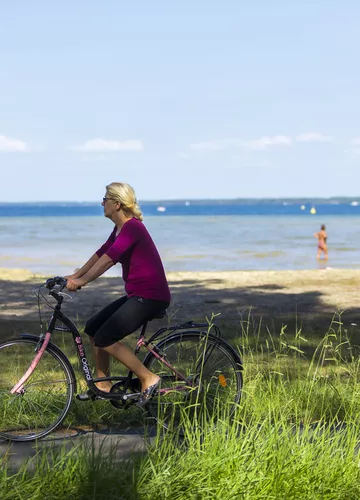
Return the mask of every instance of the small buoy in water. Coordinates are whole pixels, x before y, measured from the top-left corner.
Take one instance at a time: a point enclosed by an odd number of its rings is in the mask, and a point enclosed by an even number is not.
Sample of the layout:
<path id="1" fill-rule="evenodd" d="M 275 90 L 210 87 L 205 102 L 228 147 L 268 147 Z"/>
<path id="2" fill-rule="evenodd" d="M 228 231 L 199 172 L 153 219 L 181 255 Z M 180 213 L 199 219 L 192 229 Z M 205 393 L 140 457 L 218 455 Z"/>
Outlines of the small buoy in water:
<path id="1" fill-rule="evenodd" d="M 316 214 L 316 210 L 315 207 L 312 207 L 310 211 L 311 214 Z"/>
<path id="2" fill-rule="evenodd" d="M 349 204 L 352 206 L 358 206 L 359 203 L 356 201 L 354 201 Z"/>
<path id="3" fill-rule="evenodd" d="M 158 206 L 157 209 L 157 211 L 161 212 L 165 212 L 166 211 L 166 207 L 160 206 Z"/>
<path id="4" fill-rule="evenodd" d="M 300 209 L 301 207 L 301 210 L 305 210 L 306 206 L 305 208 L 305 205 L 301 205 Z"/>

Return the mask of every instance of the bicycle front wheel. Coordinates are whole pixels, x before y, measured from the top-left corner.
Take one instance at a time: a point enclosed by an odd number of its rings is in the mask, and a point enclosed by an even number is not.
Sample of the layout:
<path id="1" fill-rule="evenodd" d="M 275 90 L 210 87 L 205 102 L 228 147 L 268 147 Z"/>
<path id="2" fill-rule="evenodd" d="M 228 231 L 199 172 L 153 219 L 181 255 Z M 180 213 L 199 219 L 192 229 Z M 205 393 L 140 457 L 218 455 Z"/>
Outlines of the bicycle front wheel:
<path id="1" fill-rule="evenodd" d="M 11 394 L 11 390 L 19 381 L 28 369 L 36 354 L 37 341 L 28 339 L 15 339 L 0 344 L 0 437 L 14 441 L 29 441 L 44 437 L 55 429 L 65 417 L 69 409 L 74 391 L 74 380 L 69 366 L 56 351 L 48 347 L 45 351 L 36 369 L 24 385 L 21 393 Z"/>
<path id="2" fill-rule="evenodd" d="M 187 426 L 201 425 L 205 420 L 213 422 L 219 418 L 231 416 L 240 400 L 242 387 L 242 367 L 240 358 L 230 345 L 224 341 L 202 332 L 183 332 L 161 342 L 155 348 L 156 352 L 164 361 L 150 353 L 143 362 L 147 368 L 161 377 L 161 384 L 159 394 L 150 401 L 148 407 L 149 414 L 167 428 L 171 427 L 181 431 Z"/>

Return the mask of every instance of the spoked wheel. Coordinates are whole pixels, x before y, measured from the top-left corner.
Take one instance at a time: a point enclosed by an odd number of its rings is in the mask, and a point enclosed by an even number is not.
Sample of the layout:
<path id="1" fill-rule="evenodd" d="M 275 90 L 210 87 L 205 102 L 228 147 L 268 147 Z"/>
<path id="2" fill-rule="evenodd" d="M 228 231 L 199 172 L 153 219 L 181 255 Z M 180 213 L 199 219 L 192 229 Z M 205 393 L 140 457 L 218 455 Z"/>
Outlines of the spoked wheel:
<path id="1" fill-rule="evenodd" d="M 25 384 L 21 393 L 10 394 L 10 391 L 25 373 L 36 355 L 37 342 L 33 340 L 17 339 L 0 344 L 0 437 L 14 441 L 29 441 L 44 437 L 57 427 L 65 417 L 69 409 L 74 391 L 74 379 L 67 363 L 55 351 L 48 347 L 45 351 L 37 367 Z"/>
<path id="2" fill-rule="evenodd" d="M 161 342 L 156 347 L 156 351 L 176 372 L 167 367 L 164 363 L 151 353 L 145 358 L 144 363 L 148 369 L 161 377 L 161 387 L 158 395 L 154 397 L 148 405 L 149 414 L 167 428 L 172 428 L 181 431 L 188 426 L 199 426 L 205 421 L 215 421 L 220 417 L 232 415 L 241 398 L 242 380 L 242 367 L 240 358 L 231 346 L 224 341 L 203 333 L 187 333 L 183 332 Z M 185 377 L 185 382 L 178 374 Z"/>

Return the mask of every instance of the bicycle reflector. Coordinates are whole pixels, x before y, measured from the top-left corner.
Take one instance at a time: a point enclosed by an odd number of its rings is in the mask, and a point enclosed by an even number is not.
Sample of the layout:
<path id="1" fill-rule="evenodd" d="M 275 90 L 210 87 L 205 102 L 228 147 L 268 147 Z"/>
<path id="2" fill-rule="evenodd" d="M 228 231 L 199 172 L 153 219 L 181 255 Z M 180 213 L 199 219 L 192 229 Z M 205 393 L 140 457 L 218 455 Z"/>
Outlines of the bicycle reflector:
<path id="1" fill-rule="evenodd" d="M 219 383 L 222 387 L 226 387 L 227 385 L 226 379 L 224 375 L 222 374 L 220 374 L 219 377 Z"/>

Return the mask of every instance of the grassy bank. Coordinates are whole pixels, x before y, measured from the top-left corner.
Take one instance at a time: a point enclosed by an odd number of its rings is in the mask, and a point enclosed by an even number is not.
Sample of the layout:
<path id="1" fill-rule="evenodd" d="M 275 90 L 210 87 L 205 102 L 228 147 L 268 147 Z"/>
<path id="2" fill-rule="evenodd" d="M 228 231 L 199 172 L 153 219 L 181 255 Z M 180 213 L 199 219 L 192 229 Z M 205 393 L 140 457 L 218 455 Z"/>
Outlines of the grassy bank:
<path id="1" fill-rule="evenodd" d="M 66 454 L 59 451 L 50 455 L 40 455 L 35 460 L 35 471 L 31 473 L 24 469 L 14 475 L 4 465 L 0 477 L 0 490 L 2 500 L 27 499 L 31 500 L 75 498 L 79 500 L 102 499 L 146 500 L 155 499 L 219 499 L 223 500 L 242 499 L 358 499 L 360 494 L 358 458 L 356 454 L 356 432 L 350 429 L 334 432 L 329 427 L 320 427 L 315 430 L 306 426 L 300 429 L 286 427 L 286 421 L 277 421 L 270 412 L 267 419 L 253 423 L 240 433 L 238 426 L 223 423 L 214 430 L 208 428 L 203 436 L 191 433 L 180 445 L 168 437 L 150 449 L 147 455 L 137 456 L 129 463 L 115 461 L 115 450 L 101 450 L 95 453 L 92 448 L 85 447 Z"/>
<path id="2" fill-rule="evenodd" d="M 360 497 L 360 473 L 358 451 L 360 436 L 359 362 L 356 332 L 344 328 L 340 317 L 334 318 L 323 338 L 316 344 L 300 330 L 288 337 L 285 326 L 280 332 L 264 331 L 260 322 L 254 322 L 250 316 L 240 324 L 243 332 L 238 345 L 244 360 L 244 394 L 234 419 L 223 419 L 214 426 L 210 423 L 195 432 L 189 428 L 183 440 L 179 441 L 173 434 L 160 435 L 145 455 L 134 455 L 132 462 L 120 462 L 115 459 L 115 449 L 103 449 L 96 453 L 93 449 L 80 448 L 69 453 L 58 450 L 52 456 L 41 454 L 36 457 L 36 465 L 32 470 L 24 466 L 18 473 L 9 469 L 6 458 L 2 461 L 0 476 L 0 496 L 3 500 L 22 499 L 61 499 L 66 498 L 89 499 L 215 499 L 339 499 L 354 500 Z M 76 420 L 76 405 L 70 418 Z"/>
<path id="3" fill-rule="evenodd" d="M 237 421 L 247 423 L 254 418 L 256 408 L 260 413 L 257 419 L 265 418 L 271 406 L 273 412 L 281 409 L 279 417 L 283 418 L 286 409 L 289 421 L 310 425 L 317 421 L 336 422 L 357 420 L 357 414 L 360 420 L 360 390 L 357 385 L 360 378 L 360 366 L 358 362 L 360 351 L 360 337 L 358 327 L 344 328 L 341 315 L 336 315 L 331 319 L 327 330 L 323 336 L 309 336 L 298 327 L 295 333 L 287 333 L 287 327 L 283 326 L 280 331 L 271 330 L 269 326 L 250 314 L 240 323 L 241 333 L 237 338 L 229 338 L 225 331 L 224 337 L 238 350 L 243 361 L 245 384 L 241 404 L 237 413 Z M 111 425 L 143 425 L 142 413 L 134 407 L 127 411 L 115 409 L 106 402 L 99 402 L 86 404 L 75 402 L 65 422 L 69 425 L 88 425 L 92 423 Z M 61 349 L 67 351 L 74 367 L 78 367 L 78 360 L 67 337 L 60 342 Z M 119 365 L 116 361 L 112 373 L 119 373 Z M 86 389 L 84 381 L 78 378 L 82 388 Z M 128 342 L 134 346 L 136 341 L 135 337 Z M 75 370 L 79 377 L 81 371 Z M 85 335 L 84 340 L 89 344 Z M 264 403 L 270 404 L 269 408 Z"/>

